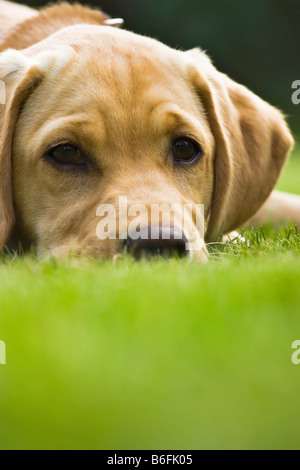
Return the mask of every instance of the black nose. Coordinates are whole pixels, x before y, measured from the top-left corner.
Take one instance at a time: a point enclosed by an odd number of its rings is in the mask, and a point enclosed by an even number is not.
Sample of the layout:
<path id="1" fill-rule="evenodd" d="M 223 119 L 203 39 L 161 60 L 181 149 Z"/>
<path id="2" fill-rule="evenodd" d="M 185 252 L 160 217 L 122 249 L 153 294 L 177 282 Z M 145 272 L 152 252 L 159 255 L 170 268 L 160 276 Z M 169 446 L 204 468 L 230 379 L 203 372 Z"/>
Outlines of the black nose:
<path id="1" fill-rule="evenodd" d="M 125 249 L 137 259 L 146 258 L 150 258 L 156 256 L 161 256 L 166 257 L 177 256 L 181 258 L 187 256 L 188 252 L 186 246 L 187 240 L 182 230 L 176 227 L 164 227 L 162 226 L 156 227 L 147 226 L 140 229 L 137 240 L 134 235 L 128 237 L 125 241 Z"/>

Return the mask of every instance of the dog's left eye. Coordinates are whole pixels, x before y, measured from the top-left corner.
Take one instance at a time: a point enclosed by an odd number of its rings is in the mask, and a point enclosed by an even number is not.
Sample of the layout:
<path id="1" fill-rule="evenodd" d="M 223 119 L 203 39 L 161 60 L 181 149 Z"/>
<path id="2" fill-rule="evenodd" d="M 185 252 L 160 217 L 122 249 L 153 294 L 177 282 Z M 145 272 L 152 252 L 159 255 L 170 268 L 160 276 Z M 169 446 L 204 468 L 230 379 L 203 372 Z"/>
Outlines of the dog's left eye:
<path id="1" fill-rule="evenodd" d="M 47 152 L 46 157 L 53 162 L 62 166 L 75 167 L 81 166 L 85 166 L 86 163 L 80 151 L 77 147 L 70 144 L 63 144 L 53 148 Z"/>
<path id="2" fill-rule="evenodd" d="M 199 144 L 190 138 L 185 137 L 182 137 L 173 142 L 172 148 L 172 152 L 174 160 L 179 163 L 183 162 L 190 163 L 196 161 L 199 157 L 203 155 L 202 149 Z"/>

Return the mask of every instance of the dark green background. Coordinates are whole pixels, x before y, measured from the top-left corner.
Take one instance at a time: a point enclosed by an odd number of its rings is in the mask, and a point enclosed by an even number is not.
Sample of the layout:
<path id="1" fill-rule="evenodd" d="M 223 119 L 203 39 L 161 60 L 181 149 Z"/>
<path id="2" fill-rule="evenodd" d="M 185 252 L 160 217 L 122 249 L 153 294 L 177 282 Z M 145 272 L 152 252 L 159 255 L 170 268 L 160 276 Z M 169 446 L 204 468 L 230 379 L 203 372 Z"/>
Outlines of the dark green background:
<path id="1" fill-rule="evenodd" d="M 300 127 L 300 106 L 293 105 L 291 99 L 292 92 L 291 85 L 293 81 L 300 80 L 300 4 L 299 0 L 101 0 L 83 1 L 81 3 L 98 6 L 112 16 L 122 16 L 125 20 L 125 28 L 157 38 L 173 47 L 188 48 L 199 46 L 207 51 L 218 68 L 236 80 L 248 86 L 255 92 L 284 111 L 288 115 L 295 132 Z M 21 2 L 35 6 L 41 6 L 49 3 L 42 0 L 28 0 Z"/>

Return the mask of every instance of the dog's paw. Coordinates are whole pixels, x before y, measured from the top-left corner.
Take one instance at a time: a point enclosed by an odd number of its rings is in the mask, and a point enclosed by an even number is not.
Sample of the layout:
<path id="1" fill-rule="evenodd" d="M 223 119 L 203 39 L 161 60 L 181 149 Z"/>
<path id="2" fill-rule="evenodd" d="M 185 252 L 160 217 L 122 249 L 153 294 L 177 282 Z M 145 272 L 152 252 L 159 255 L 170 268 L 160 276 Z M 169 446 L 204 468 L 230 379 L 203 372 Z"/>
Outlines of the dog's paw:
<path id="1" fill-rule="evenodd" d="M 230 232 L 230 233 L 223 236 L 223 243 L 235 243 L 235 244 L 239 242 L 244 244 L 246 243 L 246 239 L 237 232 L 235 231 Z"/>

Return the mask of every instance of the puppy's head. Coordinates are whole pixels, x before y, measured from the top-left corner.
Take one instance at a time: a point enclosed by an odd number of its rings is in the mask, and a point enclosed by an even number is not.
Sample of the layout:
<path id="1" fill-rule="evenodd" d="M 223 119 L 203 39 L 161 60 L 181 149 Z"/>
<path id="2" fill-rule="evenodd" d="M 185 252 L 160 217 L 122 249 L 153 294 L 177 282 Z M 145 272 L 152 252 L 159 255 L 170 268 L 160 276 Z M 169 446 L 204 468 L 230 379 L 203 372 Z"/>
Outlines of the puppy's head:
<path id="1" fill-rule="evenodd" d="M 280 113 L 244 88 L 218 73 L 204 53 L 196 50 L 185 53 L 173 50 L 156 41 L 127 32 L 99 26 L 74 26 L 61 31 L 23 52 L 8 51 L 0 55 L 0 79 L 6 83 L 7 101 L 1 112 L 0 179 L 0 246 L 17 239 L 27 247 L 34 246 L 41 252 L 48 251 L 60 255 L 72 249 L 78 252 L 110 257 L 123 250 L 124 244 L 137 250 L 158 248 L 164 250 L 170 248 L 182 251 L 182 242 L 190 249 L 196 241 L 196 258 L 205 259 L 204 237 L 210 240 L 241 225 L 255 213 L 267 198 L 275 185 L 293 141 Z M 200 206 L 204 208 L 198 217 Z"/>

